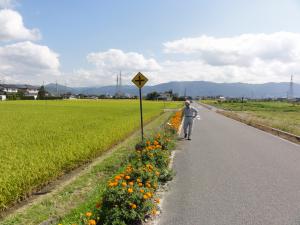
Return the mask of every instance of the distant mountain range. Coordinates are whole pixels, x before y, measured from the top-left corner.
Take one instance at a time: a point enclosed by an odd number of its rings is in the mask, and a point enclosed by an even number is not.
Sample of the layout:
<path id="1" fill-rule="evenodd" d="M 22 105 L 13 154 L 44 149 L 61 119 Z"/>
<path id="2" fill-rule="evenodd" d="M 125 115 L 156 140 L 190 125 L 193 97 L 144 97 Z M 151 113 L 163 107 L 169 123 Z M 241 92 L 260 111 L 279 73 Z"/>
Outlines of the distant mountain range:
<path id="1" fill-rule="evenodd" d="M 171 90 L 175 93 L 178 93 L 179 96 L 183 96 L 186 90 L 186 95 L 195 97 L 198 96 L 215 96 L 220 95 L 228 97 L 240 97 L 257 98 L 280 97 L 287 97 L 289 89 L 289 83 L 286 82 L 278 83 L 250 84 L 244 83 L 218 83 L 202 81 L 177 81 L 150 86 L 145 86 L 143 89 L 143 95 L 153 91 L 160 92 Z M 47 91 L 54 94 L 58 91 L 59 93 L 63 93 L 70 92 L 74 94 L 99 95 L 104 94 L 114 95 L 116 91 L 116 86 L 88 87 L 68 87 L 61 85 L 57 85 L 57 89 L 55 84 L 49 84 L 45 86 Z M 131 85 L 125 85 L 121 89 L 122 93 L 133 95 L 138 95 L 138 90 L 135 86 Z M 293 88 L 295 97 L 300 97 L 300 84 L 294 83 Z"/>

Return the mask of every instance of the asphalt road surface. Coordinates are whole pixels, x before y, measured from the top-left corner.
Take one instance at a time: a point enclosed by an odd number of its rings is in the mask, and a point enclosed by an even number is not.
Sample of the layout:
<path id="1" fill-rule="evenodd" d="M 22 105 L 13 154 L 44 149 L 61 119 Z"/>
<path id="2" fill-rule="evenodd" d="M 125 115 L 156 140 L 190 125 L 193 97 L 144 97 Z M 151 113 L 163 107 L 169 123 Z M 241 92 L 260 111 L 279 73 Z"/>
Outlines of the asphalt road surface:
<path id="1" fill-rule="evenodd" d="M 284 140 L 272 135 L 217 114 L 200 106 L 195 106 L 199 109 L 201 120 L 195 120 L 192 141 L 185 140 L 180 142 L 178 151 L 175 156 L 174 168 L 177 173 L 175 179 L 171 182 L 169 191 L 166 195 L 162 204 L 163 211 L 158 223 L 160 225 L 283 225 L 300 225 L 300 146 Z"/>

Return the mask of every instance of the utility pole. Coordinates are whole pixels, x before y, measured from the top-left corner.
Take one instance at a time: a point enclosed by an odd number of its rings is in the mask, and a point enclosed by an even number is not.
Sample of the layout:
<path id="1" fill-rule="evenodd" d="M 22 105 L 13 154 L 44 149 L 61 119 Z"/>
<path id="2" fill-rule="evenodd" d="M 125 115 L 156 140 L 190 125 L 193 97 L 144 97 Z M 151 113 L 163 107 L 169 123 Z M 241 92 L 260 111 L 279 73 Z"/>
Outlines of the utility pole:
<path id="1" fill-rule="evenodd" d="M 65 82 L 65 93 L 66 95 L 68 91 L 67 90 L 67 82 Z"/>
<path id="2" fill-rule="evenodd" d="M 291 78 L 289 86 L 289 90 L 288 101 L 292 102 L 293 106 L 295 104 L 294 97 L 294 89 L 293 85 L 294 87 L 293 80 L 293 75 L 291 75 Z"/>
<path id="3" fill-rule="evenodd" d="M 121 98 L 122 94 L 122 74 L 120 70 L 119 75 L 119 95 Z"/>
<path id="4" fill-rule="evenodd" d="M 291 75 L 291 78 L 289 86 L 289 98 L 288 96 L 289 100 L 293 100 L 294 96 L 294 92 L 293 87 L 294 86 L 293 83 L 293 75 Z"/>
<path id="5" fill-rule="evenodd" d="M 56 82 L 56 95 L 58 98 L 58 88 L 57 79 Z"/>

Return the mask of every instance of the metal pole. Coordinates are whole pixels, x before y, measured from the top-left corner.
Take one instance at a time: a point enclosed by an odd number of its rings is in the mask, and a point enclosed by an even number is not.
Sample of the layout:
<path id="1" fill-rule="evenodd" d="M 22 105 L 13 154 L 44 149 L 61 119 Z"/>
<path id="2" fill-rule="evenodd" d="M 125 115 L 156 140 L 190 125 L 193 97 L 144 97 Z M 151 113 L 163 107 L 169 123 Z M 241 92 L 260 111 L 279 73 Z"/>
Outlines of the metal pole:
<path id="1" fill-rule="evenodd" d="M 143 119 L 142 104 L 142 97 L 141 88 L 139 88 L 139 92 L 140 102 L 140 109 L 141 123 L 141 130 L 142 142 L 144 139 L 143 124 Z"/>

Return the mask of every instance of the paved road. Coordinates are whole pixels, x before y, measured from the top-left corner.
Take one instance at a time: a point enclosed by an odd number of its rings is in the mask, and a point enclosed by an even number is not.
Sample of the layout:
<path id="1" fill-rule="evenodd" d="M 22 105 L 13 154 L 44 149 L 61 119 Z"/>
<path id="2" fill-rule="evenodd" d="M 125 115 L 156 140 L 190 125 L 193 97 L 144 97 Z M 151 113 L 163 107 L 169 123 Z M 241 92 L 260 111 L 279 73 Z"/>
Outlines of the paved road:
<path id="1" fill-rule="evenodd" d="M 162 204 L 163 212 L 159 221 L 159 225 L 271 225 L 300 225 L 300 146 L 217 114 L 199 106 L 201 120 L 195 122 L 193 141 L 181 141 L 178 152 L 176 154 L 174 168 L 177 173 L 175 180 L 171 182 L 170 189 Z"/>

